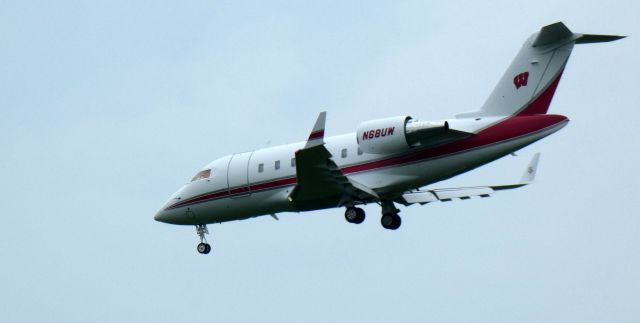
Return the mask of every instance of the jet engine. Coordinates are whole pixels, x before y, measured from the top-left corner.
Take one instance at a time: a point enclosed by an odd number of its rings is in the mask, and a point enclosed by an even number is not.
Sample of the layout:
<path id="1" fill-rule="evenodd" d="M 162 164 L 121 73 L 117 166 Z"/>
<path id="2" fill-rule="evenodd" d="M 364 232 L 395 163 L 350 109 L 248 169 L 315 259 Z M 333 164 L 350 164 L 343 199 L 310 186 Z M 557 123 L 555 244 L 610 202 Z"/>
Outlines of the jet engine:
<path id="1" fill-rule="evenodd" d="M 360 149 L 364 152 L 374 154 L 383 154 L 394 153 L 404 151 L 410 148 L 421 146 L 430 146 L 443 143 L 447 135 L 449 128 L 448 121 L 436 121 L 438 122 L 413 120 L 410 116 L 395 117 L 368 121 L 361 123 L 357 130 L 357 139 Z"/>

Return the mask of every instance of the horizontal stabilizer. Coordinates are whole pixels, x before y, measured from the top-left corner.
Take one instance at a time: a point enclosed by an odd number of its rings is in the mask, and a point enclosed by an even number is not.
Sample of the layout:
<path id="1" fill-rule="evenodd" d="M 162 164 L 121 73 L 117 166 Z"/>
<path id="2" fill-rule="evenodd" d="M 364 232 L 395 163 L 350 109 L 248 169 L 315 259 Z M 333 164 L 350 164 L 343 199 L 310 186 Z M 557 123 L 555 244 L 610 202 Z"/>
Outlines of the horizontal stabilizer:
<path id="1" fill-rule="evenodd" d="M 614 35 L 608 35 L 586 34 L 578 34 L 577 38 L 575 42 L 577 44 L 597 43 L 604 42 L 608 42 L 618 40 L 624 38 L 626 38 L 626 36 Z"/>
<path id="2" fill-rule="evenodd" d="M 627 36 L 613 35 L 583 34 L 573 32 L 561 22 L 558 22 L 553 24 L 543 27 L 538 34 L 532 44 L 533 47 L 538 47 L 553 44 L 564 40 L 569 41 L 575 41 L 576 44 L 596 43 L 613 41 L 624 38 Z"/>

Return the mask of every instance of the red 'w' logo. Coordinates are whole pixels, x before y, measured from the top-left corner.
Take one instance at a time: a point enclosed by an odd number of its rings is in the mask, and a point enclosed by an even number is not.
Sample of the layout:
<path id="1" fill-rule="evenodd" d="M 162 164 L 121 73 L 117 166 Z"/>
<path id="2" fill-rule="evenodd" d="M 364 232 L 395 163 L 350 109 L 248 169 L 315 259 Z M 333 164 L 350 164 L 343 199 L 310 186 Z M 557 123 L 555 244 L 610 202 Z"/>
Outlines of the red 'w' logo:
<path id="1" fill-rule="evenodd" d="M 522 86 L 527 86 L 529 72 L 525 72 L 519 74 L 514 77 L 514 84 L 516 88 L 517 89 L 518 89 Z"/>

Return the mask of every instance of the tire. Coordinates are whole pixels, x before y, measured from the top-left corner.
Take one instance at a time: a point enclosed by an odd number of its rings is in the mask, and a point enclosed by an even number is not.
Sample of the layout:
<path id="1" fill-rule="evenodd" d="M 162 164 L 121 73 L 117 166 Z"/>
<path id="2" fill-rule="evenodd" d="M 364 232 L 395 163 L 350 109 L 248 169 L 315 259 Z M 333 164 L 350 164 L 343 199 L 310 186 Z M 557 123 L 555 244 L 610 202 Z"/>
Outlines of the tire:
<path id="1" fill-rule="evenodd" d="M 366 218 L 365 211 L 361 208 L 356 208 L 356 211 L 357 215 L 355 221 L 352 223 L 358 224 L 362 223 L 365 219 Z"/>
<path id="2" fill-rule="evenodd" d="M 210 249 L 209 245 L 205 243 L 199 243 L 197 246 L 197 251 L 202 254 L 207 254 Z"/>
<path id="3" fill-rule="evenodd" d="M 389 214 L 384 214 L 381 218 L 381 224 L 385 229 L 394 230 L 398 229 L 399 228 L 401 224 L 401 220 L 400 216 L 396 213 L 387 213 Z"/>
<path id="4" fill-rule="evenodd" d="M 345 218 L 347 222 L 352 223 L 357 223 L 358 217 L 359 211 L 358 213 L 358 208 L 352 207 L 348 207 L 345 211 Z"/>
<path id="5" fill-rule="evenodd" d="M 212 250 L 210 245 L 208 244 L 206 244 L 206 249 L 204 253 L 205 254 L 209 254 L 211 250 Z"/>
<path id="6" fill-rule="evenodd" d="M 386 229 L 392 229 L 394 222 L 393 215 L 391 214 L 383 214 L 381 218 L 381 225 Z"/>
<path id="7" fill-rule="evenodd" d="M 394 217 L 394 222 L 393 226 L 389 229 L 393 230 L 397 230 L 401 225 L 402 221 L 400 216 L 396 213 L 393 217 Z"/>

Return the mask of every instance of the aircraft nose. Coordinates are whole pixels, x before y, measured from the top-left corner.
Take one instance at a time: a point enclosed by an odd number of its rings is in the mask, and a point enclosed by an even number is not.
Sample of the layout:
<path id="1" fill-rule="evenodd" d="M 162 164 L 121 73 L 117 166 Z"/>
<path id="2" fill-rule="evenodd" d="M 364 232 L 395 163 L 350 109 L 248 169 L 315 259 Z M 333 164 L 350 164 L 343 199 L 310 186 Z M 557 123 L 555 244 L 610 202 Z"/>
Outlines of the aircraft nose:
<path id="1" fill-rule="evenodd" d="M 167 223 L 168 220 L 168 216 L 162 209 L 155 214 L 154 219 L 155 220 L 159 222 Z"/>
<path id="2" fill-rule="evenodd" d="M 176 210 L 172 209 L 170 207 L 180 200 L 179 194 L 180 190 L 171 196 L 162 206 L 157 212 L 154 216 L 154 220 L 160 222 L 171 224 L 176 224 L 177 220 L 179 223 L 179 217 Z"/>
<path id="3" fill-rule="evenodd" d="M 183 210 L 166 209 L 162 209 L 155 214 L 154 219 L 159 222 L 170 224 L 176 224 L 176 225 L 180 224 L 184 225 L 185 224 L 191 224 L 191 219 L 185 216 L 185 211 Z"/>

